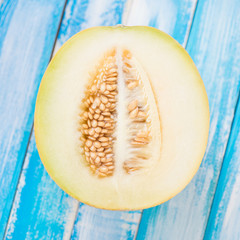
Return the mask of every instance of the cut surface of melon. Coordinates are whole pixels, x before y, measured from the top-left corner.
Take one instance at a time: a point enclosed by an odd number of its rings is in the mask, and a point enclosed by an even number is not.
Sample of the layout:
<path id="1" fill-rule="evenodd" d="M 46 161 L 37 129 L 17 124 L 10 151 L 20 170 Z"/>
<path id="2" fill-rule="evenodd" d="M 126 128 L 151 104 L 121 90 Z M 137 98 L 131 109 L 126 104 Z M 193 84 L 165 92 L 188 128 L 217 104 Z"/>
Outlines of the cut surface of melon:
<path id="1" fill-rule="evenodd" d="M 166 201 L 181 191 L 191 180 L 199 167 L 204 154 L 207 142 L 209 125 L 209 111 L 207 95 L 201 78 L 192 60 L 183 48 L 168 35 L 156 29 L 148 27 L 134 27 L 117 26 L 113 27 L 95 27 L 80 32 L 66 42 L 49 64 L 41 83 L 36 104 L 34 128 L 37 146 L 41 160 L 49 174 L 62 189 L 75 198 L 82 202 L 99 208 L 117 210 L 141 209 L 154 206 Z"/>

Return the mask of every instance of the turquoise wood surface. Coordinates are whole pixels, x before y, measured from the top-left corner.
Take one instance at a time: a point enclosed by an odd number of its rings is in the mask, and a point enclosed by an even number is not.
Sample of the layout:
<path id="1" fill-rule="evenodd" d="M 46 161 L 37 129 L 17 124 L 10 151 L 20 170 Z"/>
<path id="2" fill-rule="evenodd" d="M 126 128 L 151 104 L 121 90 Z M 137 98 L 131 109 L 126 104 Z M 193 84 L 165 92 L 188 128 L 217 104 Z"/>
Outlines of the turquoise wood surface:
<path id="1" fill-rule="evenodd" d="M 240 197 L 240 133 L 239 129 L 240 123 L 240 102 L 238 102 L 238 106 L 236 111 L 232 129 L 225 156 L 215 195 L 208 223 L 204 240 L 210 240 L 218 239 L 222 240 L 227 239 L 240 239 Z"/>
<path id="2" fill-rule="evenodd" d="M 37 1 L 13 0 L 4 0 L 0 7 L 0 127 L 0 218 L 0 240 L 3 236 L 8 219 L 19 178 L 27 147 L 32 127 L 34 106 L 37 90 L 41 79 L 50 58 L 58 27 L 61 17 L 65 0 L 41 0 Z"/>
<path id="3" fill-rule="evenodd" d="M 240 83 L 240 33 L 239 29 L 240 17 L 240 4 L 238 0 L 179 0 L 67 0 L 2 0 L 0 4 L 0 197 L 0 239 L 104 239 L 147 239 L 151 240 L 206 239 L 240 239 L 240 206 L 239 202 L 240 192 L 239 122 L 240 106 L 235 113 Z M 38 87 L 51 55 L 69 38 L 80 30 L 96 25 L 114 25 L 120 23 L 127 25 L 149 25 L 163 30 L 171 35 L 186 48 L 197 65 L 205 84 L 209 98 L 211 113 L 211 122 L 209 142 L 204 160 L 198 173 L 189 186 L 175 198 L 160 206 L 142 211 L 109 211 L 97 209 L 78 202 L 66 194 L 54 183 L 46 172 L 39 158 L 36 148 L 34 136 L 31 132 L 33 121 L 34 105 Z"/>
<path id="4" fill-rule="evenodd" d="M 54 183 L 45 170 L 41 162 L 37 152 L 34 137 L 32 136 L 22 171 L 10 216 L 5 237 L 5 239 L 69 239 L 72 227 L 78 206 L 78 202 L 65 193 Z"/>

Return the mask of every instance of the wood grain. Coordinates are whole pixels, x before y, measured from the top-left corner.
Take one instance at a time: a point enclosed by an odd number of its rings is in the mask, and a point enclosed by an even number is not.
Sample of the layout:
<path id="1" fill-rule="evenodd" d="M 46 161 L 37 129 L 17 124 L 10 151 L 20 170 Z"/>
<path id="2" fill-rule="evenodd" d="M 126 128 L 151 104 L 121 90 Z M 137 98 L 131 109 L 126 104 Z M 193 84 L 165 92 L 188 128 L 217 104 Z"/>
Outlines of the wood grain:
<path id="1" fill-rule="evenodd" d="M 6 232 L 5 239 L 23 239 L 27 240 L 38 239 L 69 239 L 71 235 L 72 227 L 78 207 L 78 202 L 69 196 L 59 188 L 46 172 L 37 152 L 34 135 L 32 136 L 19 182 L 14 202 Z"/>
<path id="2" fill-rule="evenodd" d="M 238 29 L 240 18 L 239 12 L 240 6 L 237 0 L 226 1 L 222 0 L 218 1 L 214 0 L 209 1 L 201 0 L 197 4 L 197 9 L 187 46 L 188 51 L 195 62 L 205 83 L 210 103 L 211 119 L 209 141 L 205 156 L 199 171 L 192 181 L 183 192 L 163 205 L 150 209 L 144 211 L 138 233 L 137 239 L 185 239 L 197 240 L 203 238 L 212 202 L 230 131 L 232 121 L 239 91 L 240 79 L 239 80 L 240 70 L 240 47 L 239 43 L 240 39 L 240 35 Z M 236 238 L 226 238 L 229 239 L 238 239 Z"/>
<path id="3" fill-rule="evenodd" d="M 135 234 L 138 226 L 141 214 L 141 211 L 127 212 L 129 211 L 111 211 L 98 209 L 82 204 L 80 204 L 77 217 L 74 226 L 71 239 L 77 240 L 78 239 L 94 239 L 92 240 L 99 239 L 109 240 L 116 239 L 134 239 Z"/>
<path id="4" fill-rule="evenodd" d="M 50 58 L 65 0 L 50 0 L 29 1 L 19 0 L 10 0 L 1 2 L 0 11 L 0 109 L 0 180 L 0 239 L 2 239 L 9 215 L 22 166 L 32 126 L 34 106 L 38 85 Z"/>
<path id="5" fill-rule="evenodd" d="M 213 239 L 224 240 L 229 239 L 236 240 L 240 239 L 240 197 L 240 134 L 239 130 L 240 122 L 240 102 L 238 102 L 238 106 L 236 111 L 232 129 L 225 156 L 217 187 L 215 194 L 213 203 L 205 234 L 204 240 Z"/>
<path id="6" fill-rule="evenodd" d="M 157 28 L 167 33 L 177 40 L 181 45 L 185 46 L 187 41 L 197 1 L 198 0 L 184 0 L 180 1 L 176 0 L 158 0 L 160 1 L 152 0 L 133 0 L 129 2 L 129 9 L 126 9 L 124 14 L 123 23 L 130 26 L 139 25 L 145 25 Z"/>

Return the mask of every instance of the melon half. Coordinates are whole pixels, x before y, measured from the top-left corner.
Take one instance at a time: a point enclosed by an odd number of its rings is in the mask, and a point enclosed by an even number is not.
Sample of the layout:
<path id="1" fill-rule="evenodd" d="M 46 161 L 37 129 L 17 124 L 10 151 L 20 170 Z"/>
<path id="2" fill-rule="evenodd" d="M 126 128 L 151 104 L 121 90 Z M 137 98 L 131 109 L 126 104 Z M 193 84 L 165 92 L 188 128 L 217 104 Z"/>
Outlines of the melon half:
<path id="1" fill-rule="evenodd" d="M 131 210 L 148 208 L 162 203 L 168 200 L 184 189 L 193 177 L 199 167 L 206 148 L 209 128 L 209 109 L 208 100 L 204 85 L 196 67 L 187 52 L 172 38 L 166 34 L 154 28 L 141 26 L 130 27 L 122 26 L 96 27 L 79 32 L 64 44 L 51 61 L 45 73 L 40 86 L 36 103 L 34 127 L 37 147 L 41 159 L 48 173 L 63 190 L 73 197 L 82 202 L 102 209 L 121 210 Z"/>

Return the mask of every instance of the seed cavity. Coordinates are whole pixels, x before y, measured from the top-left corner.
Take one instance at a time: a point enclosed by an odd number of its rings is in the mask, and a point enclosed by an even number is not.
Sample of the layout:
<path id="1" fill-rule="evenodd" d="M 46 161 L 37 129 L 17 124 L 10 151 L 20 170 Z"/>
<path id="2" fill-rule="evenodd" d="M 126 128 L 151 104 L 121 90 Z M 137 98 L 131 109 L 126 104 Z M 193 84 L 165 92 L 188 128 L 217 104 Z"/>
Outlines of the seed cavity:
<path id="1" fill-rule="evenodd" d="M 113 175 L 116 166 L 115 145 L 118 138 L 116 131 L 116 126 L 121 119 L 118 119 L 119 96 L 119 84 L 124 84 L 124 90 L 126 93 L 125 105 L 128 121 L 128 133 L 126 147 L 129 152 L 129 157 L 123 161 L 121 166 L 127 174 L 131 174 L 143 168 L 141 162 L 146 161 L 151 154 L 147 150 L 147 146 L 151 141 L 150 120 L 148 113 L 147 97 L 144 93 L 144 87 L 141 78 L 136 68 L 132 59 L 132 54 L 127 50 L 122 51 L 121 59 L 122 63 L 121 69 L 116 61 L 116 49 L 112 49 L 103 59 L 96 68 L 96 72 L 90 76 L 89 83 L 86 87 L 85 95 L 80 106 L 80 120 L 78 129 L 80 130 L 81 134 L 80 140 L 86 162 L 93 173 L 100 177 L 105 177 Z M 119 79 L 119 70 L 123 78 Z"/>

